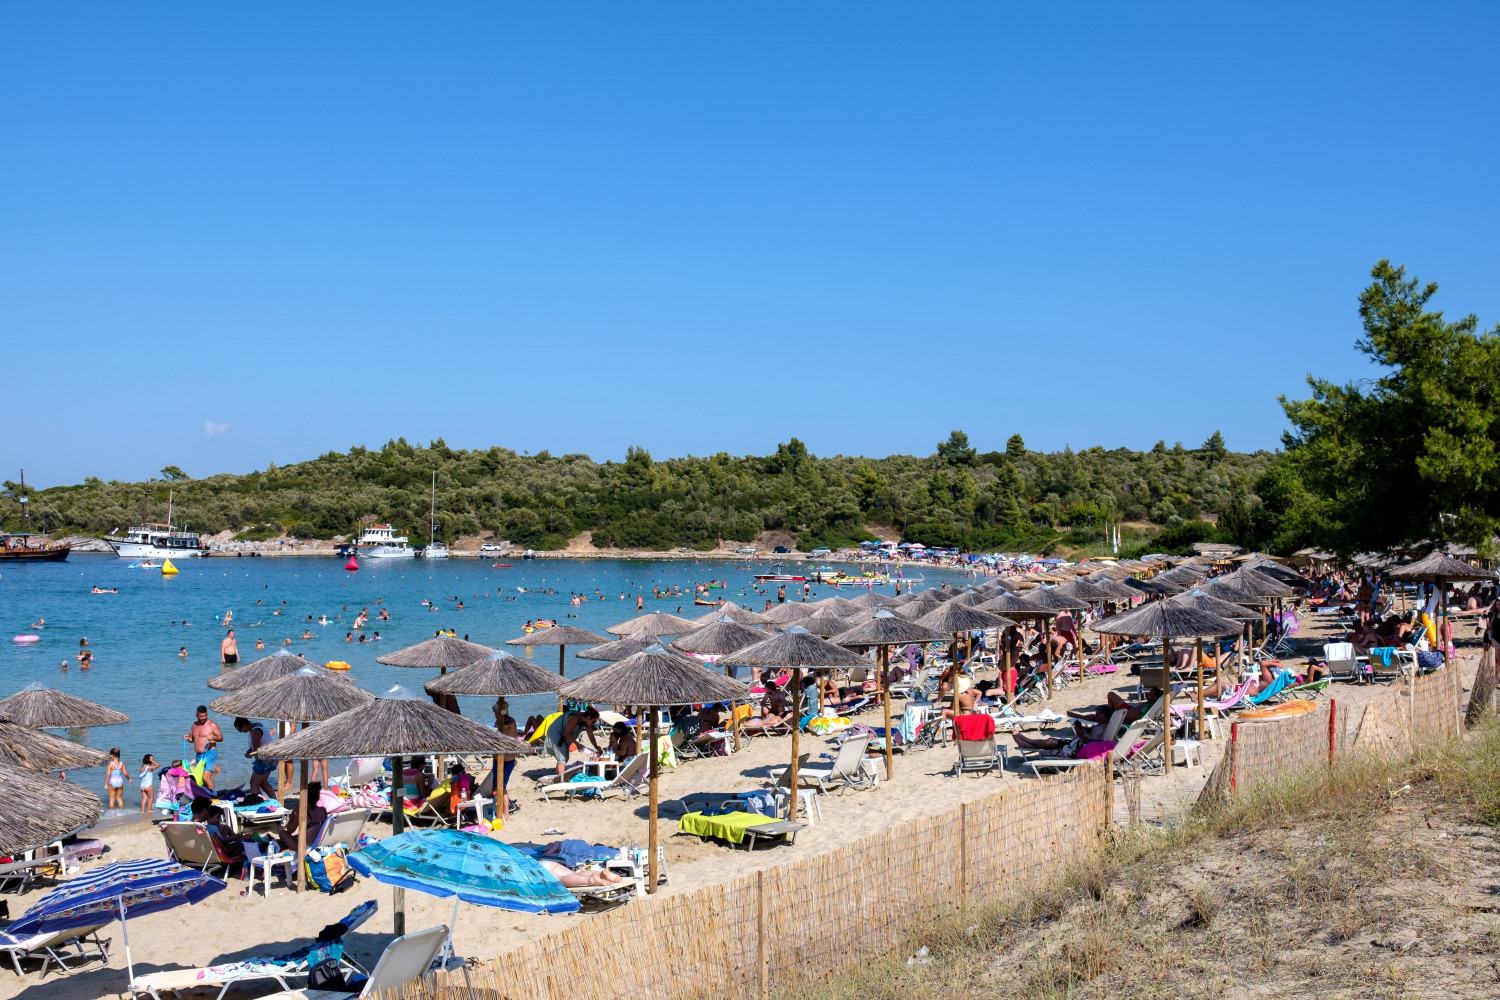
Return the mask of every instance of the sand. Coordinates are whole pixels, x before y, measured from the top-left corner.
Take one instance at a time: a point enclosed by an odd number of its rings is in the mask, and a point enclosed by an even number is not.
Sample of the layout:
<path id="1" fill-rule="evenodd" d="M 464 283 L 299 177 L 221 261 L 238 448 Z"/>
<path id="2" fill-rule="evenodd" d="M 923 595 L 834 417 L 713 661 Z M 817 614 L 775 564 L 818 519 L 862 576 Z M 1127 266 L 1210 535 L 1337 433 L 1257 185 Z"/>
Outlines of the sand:
<path id="1" fill-rule="evenodd" d="M 1036 780 L 1017 770 L 958 778 L 952 774 L 957 752 L 950 746 L 896 756 L 896 779 L 869 790 L 822 797 L 822 820 L 801 833 L 796 843 L 749 852 L 675 833 L 676 800 L 690 792 L 747 790 L 766 786 L 769 767 L 788 762 L 791 738 L 757 738 L 729 757 L 684 762 L 660 777 L 661 835 L 671 882 L 660 891 L 680 892 L 804 856 L 833 850 L 878 830 L 995 793 L 1015 782 Z M 200 904 L 145 916 L 130 923 L 131 943 L 137 973 L 176 967 L 195 967 L 285 951 L 304 943 L 363 899 L 378 899 L 381 911 L 347 940 L 353 957 L 369 968 L 391 936 L 392 889 L 362 878 L 356 888 L 336 896 L 308 893 L 302 897 L 275 882 L 269 898 L 245 893 L 245 883 L 231 881 L 228 888 Z M 510 843 L 543 843 L 565 837 L 612 845 L 647 844 L 646 798 L 545 803 L 535 792 L 532 778 L 548 770 L 539 758 L 519 766 L 509 786 L 522 809 L 496 836 Z M 462 904 L 454 934 L 458 953 L 479 960 L 506 950 L 528 937 L 561 929 L 589 915 L 539 916 Z M 126 981 L 120 926 L 116 923 L 105 934 L 113 939 L 110 965 L 63 977 L 0 971 L 0 1000 L 24 992 L 38 1000 L 116 996 Z M 1146 779 L 1141 796 L 1142 819 L 1159 821 L 1183 810 L 1198 794 L 1226 744 L 1212 741 L 1204 745 L 1202 765 Z M 1103 702 L 1107 690 L 1133 693 L 1135 680 L 1124 671 L 1078 683 L 1058 693 L 1047 705 L 1055 711 Z M 125 859 L 167 856 L 163 839 L 153 827 L 109 833 L 109 854 L 90 865 Z M 450 921 L 454 903 L 407 891 L 407 928 L 413 930 Z M 1351 736 L 1367 702 L 1388 688 L 1336 685 L 1330 693 L 1351 716 Z M 1300 639 L 1299 653 L 1320 650 L 1333 626 L 1308 615 Z M 48 890 L 44 886 L 19 898 L 6 894 L 14 917 Z M 833 741 L 803 735 L 802 752 L 833 754 Z M 1476 647 L 1460 648 L 1460 665 L 1468 679 L 1474 674 Z M 1116 794 L 1116 822 L 1127 822 L 1123 795 Z M 235 995 L 252 997 L 275 989 L 238 988 Z M 390 834 L 388 824 L 368 829 L 378 837 Z M 878 712 L 860 718 L 878 726 Z"/>

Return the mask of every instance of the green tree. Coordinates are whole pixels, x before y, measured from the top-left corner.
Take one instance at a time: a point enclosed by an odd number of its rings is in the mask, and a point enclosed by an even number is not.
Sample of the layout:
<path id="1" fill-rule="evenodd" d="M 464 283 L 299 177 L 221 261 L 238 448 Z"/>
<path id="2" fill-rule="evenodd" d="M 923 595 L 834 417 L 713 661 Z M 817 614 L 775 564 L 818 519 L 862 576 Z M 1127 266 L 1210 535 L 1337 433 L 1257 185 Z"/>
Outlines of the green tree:
<path id="1" fill-rule="evenodd" d="M 159 471 L 162 478 L 169 481 L 179 481 L 189 479 L 188 475 L 175 465 L 170 465 Z"/>
<path id="2" fill-rule="evenodd" d="M 1012 435 L 1007 439 L 1006 448 L 1006 455 L 1014 461 L 1026 458 L 1027 451 L 1025 444 L 1021 434 L 1017 433 Z"/>
<path id="3" fill-rule="evenodd" d="M 947 441 L 937 444 L 937 455 L 939 459 L 944 461 L 951 465 L 974 465 L 977 450 L 970 446 L 967 434 L 960 430 L 952 430 Z"/>
<path id="4" fill-rule="evenodd" d="M 1364 333 L 1355 346 L 1385 371 L 1371 382 L 1341 384 L 1310 377 L 1311 399 L 1281 401 L 1293 429 L 1283 437 L 1289 455 L 1308 491 L 1321 502 L 1323 515 L 1314 534 L 1319 543 L 1341 553 L 1389 549 L 1426 539 L 1464 541 L 1487 549 L 1500 519 L 1500 328 L 1481 332 L 1473 314 L 1452 322 L 1427 306 L 1438 286 L 1407 278 L 1405 269 L 1380 260 L 1371 271 L 1373 281 L 1358 298 Z"/>
<path id="5" fill-rule="evenodd" d="M 1228 452 L 1224 439 L 1220 431 L 1216 429 L 1209 438 L 1205 440 L 1199 450 L 1203 453 L 1211 466 L 1216 464 L 1225 457 Z"/>

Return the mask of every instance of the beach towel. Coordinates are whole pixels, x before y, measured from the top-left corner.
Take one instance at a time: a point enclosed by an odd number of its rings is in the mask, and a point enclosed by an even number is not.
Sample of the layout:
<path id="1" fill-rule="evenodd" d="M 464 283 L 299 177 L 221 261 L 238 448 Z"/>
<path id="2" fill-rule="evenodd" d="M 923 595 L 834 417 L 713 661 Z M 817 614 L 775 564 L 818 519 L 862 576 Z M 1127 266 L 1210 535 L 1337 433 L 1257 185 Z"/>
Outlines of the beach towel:
<path id="1" fill-rule="evenodd" d="M 955 720 L 955 725 L 958 739 L 969 741 L 981 741 L 994 736 L 995 732 L 995 726 L 994 719 L 988 714 L 959 715 Z"/>
<path id="2" fill-rule="evenodd" d="M 925 708 L 908 706 L 905 710 L 898 728 L 904 739 L 909 742 L 914 739 L 920 726 L 925 720 L 927 712 Z"/>

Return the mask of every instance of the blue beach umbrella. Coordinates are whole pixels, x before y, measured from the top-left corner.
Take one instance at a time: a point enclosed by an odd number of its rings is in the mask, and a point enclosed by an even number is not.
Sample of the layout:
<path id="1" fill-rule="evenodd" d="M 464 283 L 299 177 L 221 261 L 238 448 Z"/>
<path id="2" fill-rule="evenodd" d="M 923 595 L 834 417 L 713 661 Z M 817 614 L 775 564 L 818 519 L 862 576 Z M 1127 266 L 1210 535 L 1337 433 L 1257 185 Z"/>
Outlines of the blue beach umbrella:
<path id="1" fill-rule="evenodd" d="M 193 904 L 225 888 L 223 881 L 173 862 L 150 859 L 109 864 L 72 880 L 42 898 L 6 929 L 13 934 L 50 933 L 102 925 L 117 919 L 121 920 L 130 980 L 134 982 L 126 918 L 143 915 L 185 904 Z"/>
<path id="2" fill-rule="evenodd" d="M 349 855 L 349 863 L 358 873 L 396 887 L 407 888 L 438 897 L 452 896 L 473 904 L 533 913 L 561 913 L 579 910 L 579 901 L 541 864 L 504 843 L 479 834 L 445 829 L 424 829 L 393 836 Z"/>

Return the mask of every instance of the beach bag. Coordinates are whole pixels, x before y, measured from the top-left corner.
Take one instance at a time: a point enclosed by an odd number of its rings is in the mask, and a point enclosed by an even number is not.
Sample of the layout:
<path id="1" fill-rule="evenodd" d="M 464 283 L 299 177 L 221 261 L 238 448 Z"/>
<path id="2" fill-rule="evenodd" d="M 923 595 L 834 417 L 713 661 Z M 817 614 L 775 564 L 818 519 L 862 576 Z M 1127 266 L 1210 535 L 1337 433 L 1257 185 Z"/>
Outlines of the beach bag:
<path id="1" fill-rule="evenodd" d="M 316 887 L 319 891 L 334 894 L 350 888 L 355 882 L 355 872 L 349 867 L 343 849 L 335 848 L 324 851 L 310 851 L 306 859 L 306 872 L 308 882 Z"/>
<path id="2" fill-rule="evenodd" d="M 330 814 L 348 810 L 350 807 L 349 800 L 326 788 L 321 791 L 317 804 Z"/>

